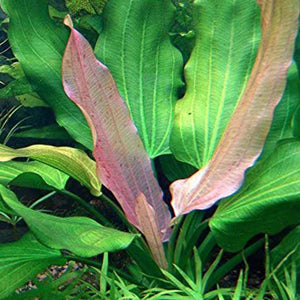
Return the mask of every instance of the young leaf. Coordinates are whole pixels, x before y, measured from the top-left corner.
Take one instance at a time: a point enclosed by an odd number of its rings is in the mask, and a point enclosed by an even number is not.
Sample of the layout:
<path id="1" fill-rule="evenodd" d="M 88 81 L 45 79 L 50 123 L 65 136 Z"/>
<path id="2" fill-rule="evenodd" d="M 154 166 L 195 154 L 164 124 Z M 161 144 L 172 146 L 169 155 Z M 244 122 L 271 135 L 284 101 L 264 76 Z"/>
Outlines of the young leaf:
<path id="1" fill-rule="evenodd" d="M 102 63 L 108 67 L 117 85 L 120 94 L 128 106 L 132 119 L 138 130 L 147 152 L 151 158 L 163 154 L 170 153 L 169 140 L 172 125 L 175 102 L 178 97 L 178 90 L 182 85 L 182 69 L 183 59 L 179 51 L 171 44 L 168 32 L 174 20 L 175 7 L 170 0 L 141 0 L 137 1 L 109 0 L 104 10 L 104 27 L 95 48 L 95 53 Z"/>
<path id="2" fill-rule="evenodd" d="M 89 188 L 92 194 L 97 196 L 101 194 L 101 185 L 97 177 L 96 170 L 96 163 L 88 157 L 86 153 L 78 149 L 67 147 L 59 147 L 44 145 L 33 145 L 25 148 L 13 149 L 4 145 L 0 145 L 0 162 L 8 161 L 15 158 L 24 157 L 30 158 L 42 162 L 59 170 L 69 175 L 88 188 Z"/>
<path id="3" fill-rule="evenodd" d="M 300 217 L 300 203 L 299 199 L 300 193 L 300 142 L 296 140 L 281 143 L 272 154 L 265 160 L 261 162 L 251 169 L 247 174 L 245 183 L 239 192 L 221 202 L 216 212 L 210 220 L 209 224 L 214 236 L 221 247 L 229 251 L 237 251 L 241 249 L 250 238 L 259 233 L 264 232 L 270 234 L 274 234 L 279 232 L 287 226 L 299 223 Z"/>
<path id="4" fill-rule="evenodd" d="M 62 265 L 66 263 L 66 259 L 64 258 L 59 250 L 55 250 L 45 246 L 36 239 L 33 234 L 29 232 L 16 242 L 3 244 L 0 244 L 0 298 L 3 299 L 9 296 L 18 288 L 27 281 L 31 279 L 40 272 L 44 271 L 50 264 Z"/>
<path id="5" fill-rule="evenodd" d="M 65 95 L 61 82 L 61 65 L 62 57 L 68 38 L 68 33 L 66 29 L 61 26 L 57 26 L 51 19 L 48 12 L 48 0 L 33 1 L 21 0 L 1 0 L 1 8 L 9 15 L 9 27 L 8 34 L 10 43 L 15 56 L 19 61 L 27 78 L 34 89 L 48 105 L 52 107 L 55 113 L 58 123 L 67 130 L 70 135 L 79 142 L 88 148 L 92 150 L 92 141 L 90 131 L 84 118 L 80 111 Z"/>
<path id="6" fill-rule="evenodd" d="M 81 109 L 86 117 L 91 128 L 95 146 L 93 154 L 97 163 L 98 175 L 102 183 L 113 192 L 123 209 L 129 221 L 137 227 L 141 229 L 136 213 L 136 202 L 139 195 L 144 194 L 148 203 L 152 206 L 157 215 L 158 225 L 161 237 L 166 231 L 170 221 L 170 215 L 167 205 L 163 202 L 161 190 L 153 174 L 150 161 L 138 133 L 131 120 L 127 107 L 118 93 L 115 83 L 108 69 L 96 59 L 90 46 L 84 37 L 71 26 L 71 19 L 66 19 L 72 31 L 63 59 L 63 82 L 66 93 Z"/>
<path id="7" fill-rule="evenodd" d="M 243 181 L 245 171 L 254 164 L 261 152 L 267 135 L 270 128 L 274 110 L 281 98 L 285 87 L 287 72 L 292 60 L 295 39 L 297 34 L 299 10 L 298 0 L 285 1 L 281 0 L 258 0 L 261 7 L 262 40 L 255 63 L 244 92 L 228 124 L 220 142 L 213 156 L 206 166 L 187 179 L 177 181 L 171 185 L 171 192 L 173 196 L 173 205 L 176 215 L 184 214 L 194 209 L 205 209 L 211 206 L 217 201 L 236 192 L 240 187 Z"/>
<path id="8" fill-rule="evenodd" d="M 74 253 L 79 256 L 86 257 L 91 257 L 100 254 L 104 252 L 121 250 L 129 246 L 135 237 L 136 235 L 119 231 L 112 228 L 104 227 L 92 219 L 85 217 L 70 217 L 66 218 L 58 217 L 36 211 L 29 208 L 20 203 L 14 193 L 0 184 L 0 196 L 5 203 L 16 212 L 19 216 L 23 217 L 28 226 L 38 240 L 48 247 L 55 249 L 65 249 Z"/>

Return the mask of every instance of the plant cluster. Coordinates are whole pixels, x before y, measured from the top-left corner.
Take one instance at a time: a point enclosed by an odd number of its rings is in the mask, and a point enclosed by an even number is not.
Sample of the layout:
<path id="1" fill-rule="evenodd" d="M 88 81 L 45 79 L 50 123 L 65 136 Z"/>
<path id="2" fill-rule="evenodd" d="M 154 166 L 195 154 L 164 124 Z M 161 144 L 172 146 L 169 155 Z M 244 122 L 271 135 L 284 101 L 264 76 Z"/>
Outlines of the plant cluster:
<path id="1" fill-rule="evenodd" d="M 299 136 L 300 100 L 297 41 L 299 10 L 299 0 L 211 0 L 179 1 L 163 0 L 55 1 L 1 0 L 1 6 L 7 17 L 2 20 L 2 30 L 7 34 L 14 58 L 4 60 L 0 72 L 11 77 L 0 91 L 0 99 L 16 98 L 29 112 L 40 107 L 54 116 L 55 122 L 42 127 L 18 128 L 22 121 L 9 130 L 0 147 L 0 220 L 15 228 L 23 221 L 29 230 L 17 241 L 0 244 L 0 299 L 44 297 L 48 294 L 57 299 L 274 299 L 297 299 L 299 295 L 300 229 L 300 145 Z M 38 289 L 16 295 L 16 289 L 52 264 L 63 265 L 68 261 L 84 262 L 100 283 L 95 286 L 81 279 L 85 271 L 68 271 L 59 279 L 36 282 Z M 36 209 L 57 195 L 76 201 L 88 213 L 84 216 L 59 216 L 52 212 Z M 264 248 L 266 253 L 265 276 L 257 289 L 248 286 L 249 268 L 248 257 Z M 113 211 L 121 225 L 117 226 L 107 214 L 70 189 L 70 179 L 74 180 Z M 121 269 L 115 267 L 107 253 L 124 250 L 129 263 Z M 22 188 L 46 191 L 40 199 L 31 199 L 31 205 L 21 200 Z M 237 283 L 229 287 L 220 286 L 221 279 L 236 267 L 239 271 Z M 275 247 L 269 247 L 268 236 L 278 233 L 287 228 L 287 233 Z M 0 122 L 1 133 L 15 110 L 11 110 Z M 15 147 L 15 142 L 21 139 L 23 147 Z M 224 252 L 234 252 L 227 261 Z M 169 188 L 162 188 L 166 181 L 171 183 Z"/>

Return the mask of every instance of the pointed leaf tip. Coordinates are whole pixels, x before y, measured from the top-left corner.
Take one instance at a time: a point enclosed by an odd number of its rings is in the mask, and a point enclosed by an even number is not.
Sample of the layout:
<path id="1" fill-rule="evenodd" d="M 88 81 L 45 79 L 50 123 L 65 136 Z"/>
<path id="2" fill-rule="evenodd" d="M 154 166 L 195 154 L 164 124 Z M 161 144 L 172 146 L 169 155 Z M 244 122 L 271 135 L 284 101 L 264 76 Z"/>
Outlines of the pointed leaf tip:
<path id="1" fill-rule="evenodd" d="M 73 29 L 74 28 L 73 23 L 73 22 L 70 15 L 68 13 L 64 19 L 64 24 L 70 28 L 71 29 Z"/>

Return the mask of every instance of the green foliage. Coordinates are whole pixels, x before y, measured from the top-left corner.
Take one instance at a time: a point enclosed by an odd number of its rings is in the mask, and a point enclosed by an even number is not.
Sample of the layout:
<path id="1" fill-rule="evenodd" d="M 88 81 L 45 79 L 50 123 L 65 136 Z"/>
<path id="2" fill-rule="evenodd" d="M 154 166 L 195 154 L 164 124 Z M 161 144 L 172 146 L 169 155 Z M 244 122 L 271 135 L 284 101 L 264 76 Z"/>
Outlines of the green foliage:
<path id="1" fill-rule="evenodd" d="M 299 36 L 295 53 L 296 63 L 292 64 L 287 75 L 287 84 L 284 95 L 274 114 L 273 122 L 261 156 L 253 168 L 247 171 L 244 184 L 238 192 L 220 202 L 216 211 L 197 211 L 173 220 L 171 237 L 164 245 L 167 267 L 160 269 L 148 245 L 113 202 L 101 193 L 101 186 L 96 174 L 96 163 L 81 150 L 73 148 L 36 145 L 19 149 L 0 146 L 0 221 L 16 226 L 22 218 L 31 231 L 15 243 L 0 244 L 0 298 L 11 296 L 15 289 L 52 264 L 64 264 L 67 259 L 83 260 L 89 265 L 98 266 L 92 270 L 97 274 L 99 287 L 79 280 L 83 272 L 68 272 L 58 280 L 49 279 L 37 284 L 37 289 L 18 295 L 13 295 L 14 299 L 31 299 L 35 297 L 50 297 L 57 299 L 142 299 L 146 300 L 183 299 L 253 300 L 274 299 L 292 300 L 299 298 L 299 226 L 292 230 L 270 254 L 271 266 L 266 261 L 266 275 L 258 290 L 247 288 L 249 272 L 247 258 L 261 248 L 263 241 L 259 240 L 246 246 L 250 239 L 260 233 L 275 234 L 286 227 L 299 224 L 300 203 L 299 198 L 300 150 L 299 137 L 300 99 L 298 67 L 299 67 Z M 182 0 L 109 0 L 101 16 L 105 0 L 88 1 L 66 0 L 66 6 L 75 17 L 74 26 L 85 35 L 93 46 L 97 38 L 95 53 L 111 72 L 121 95 L 126 103 L 150 158 L 159 158 L 158 178 L 166 177 L 171 181 L 186 178 L 210 161 L 246 87 L 260 39 L 260 12 L 255 0 L 204 0 L 198 1 Z M 1 6 L 9 16 L 8 36 L 14 55 L 20 62 L 0 66 L 0 72 L 10 76 L 12 80 L 0 91 L 0 98 L 16 97 L 26 106 L 44 105 L 43 100 L 54 111 L 58 124 L 66 129 L 51 125 L 14 134 L 15 127 L 6 135 L 5 128 L 17 109 L 13 109 L 0 119 L 0 133 L 5 145 L 11 136 L 22 138 L 49 139 L 52 144 L 69 142 L 71 137 L 89 149 L 93 149 L 90 131 L 81 112 L 65 95 L 61 82 L 61 64 L 68 37 L 68 30 L 61 25 L 64 12 L 55 10 L 48 1 L 2 0 Z M 113 225 L 93 206 L 65 188 L 70 175 L 112 208 L 129 233 L 106 227 L 87 217 L 59 217 L 34 210 L 35 206 L 58 192 L 76 201 L 107 226 Z M 54 191 L 27 207 L 8 188 L 13 185 Z M 218 284 L 222 278 L 238 265 L 240 273 L 236 286 L 221 289 Z M 106 252 L 126 249 L 127 257 L 122 269 L 116 269 Z M 124 150 L 116 141 L 110 148 L 126 161 Z M 104 252 L 102 263 L 86 259 Z M 223 257 L 224 250 L 237 252 L 225 261 Z M 143 178 L 132 163 L 134 178 Z M 120 174 L 118 178 L 122 192 L 124 181 Z M 72 284 L 60 291 L 61 285 L 68 285 L 73 280 Z M 197 192 L 190 188 L 186 196 Z M 100 89 L 104 94 L 106 86 Z M 130 163 L 137 157 L 130 157 Z"/>
<path id="2" fill-rule="evenodd" d="M 96 55 L 110 70 L 117 85 L 120 94 L 125 101 L 131 113 L 132 119 L 138 130 L 147 152 L 152 158 L 162 154 L 170 153 L 169 146 L 169 138 L 172 127 L 174 106 L 178 95 L 178 90 L 182 85 L 181 77 L 182 67 L 182 57 L 179 51 L 171 44 L 168 33 L 172 23 L 174 14 L 174 8 L 170 1 L 152 0 L 131 1 L 115 0 L 110 0 L 107 4 L 104 11 L 103 31 L 99 37 L 95 50 Z"/>
<path id="3" fill-rule="evenodd" d="M 177 159 L 190 164 L 197 168 L 205 166 L 212 156 L 244 90 L 253 65 L 260 37 L 259 10 L 254 0 L 248 1 L 241 0 L 235 1 L 227 1 L 210 0 L 195 2 L 193 9 L 193 28 L 195 32 L 195 45 L 185 68 L 186 92 L 184 97 L 176 103 L 174 124 L 171 140 L 171 149 Z"/>
<path id="4" fill-rule="evenodd" d="M 245 183 L 239 192 L 221 202 L 216 212 L 210 221 L 210 226 L 213 233 L 219 244 L 226 249 L 232 251 L 236 251 L 242 248 L 251 237 L 261 232 L 266 232 L 270 234 L 278 233 L 288 225 L 297 224 L 299 221 L 299 212 L 300 206 L 299 197 L 300 143 L 296 140 L 282 142 L 276 149 L 267 159 L 259 163 L 247 173 Z"/>
<path id="5" fill-rule="evenodd" d="M 35 145 L 19 149 L 13 149 L 3 145 L 0 145 L 0 162 L 11 160 L 15 158 L 30 158 L 44 163 L 55 168 L 76 179 L 85 186 L 90 189 L 91 193 L 97 196 L 101 194 L 101 184 L 100 184 L 96 174 L 96 163 L 91 159 L 82 151 L 78 149 L 67 147 L 58 147 L 43 145 Z"/>
<path id="6" fill-rule="evenodd" d="M 34 91 L 32 87 L 28 81 L 21 67 L 19 62 L 15 62 L 10 65 L 2 65 L 0 68 L 0 73 L 7 74 L 12 77 L 13 80 L 6 85 L 0 89 L 0 99 L 3 99 L 15 97 L 25 106 L 29 107 L 44 106 L 48 106 Z"/>
<path id="7" fill-rule="evenodd" d="M 170 36 L 173 43 L 182 53 L 185 63 L 189 57 L 194 46 L 195 39 L 195 34 L 192 23 L 193 23 L 192 13 L 193 9 L 193 0 L 173 0 L 174 4 L 176 8 L 176 11 L 174 23 L 170 31 Z"/>
<path id="8" fill-rule="evenodd" d="M 297 67 L 295 63 L 293 63 L 290 68 L 288 73 L 286 89 L 283 97 L 276 109 L 274 113 L 273 123 L 264 146 L 263 153 L 262 155 L 266 156 L 274 151 L 277 142 L 282 139 L 291 138 L 294 136 L 293 121 L 294 116 L 298 106 L 300 105 L 300 100 L 299 77 Z M 295 122 L 295 125 L 297 128 L 299 123 Z"/>
<path id="9" fill-rule="evenodd" d="M 102 11 L 105 4 L 108 0 L 66 0 L 66 5 L 67 7 L 73 15 L 74 14 L 78 13 L 82 10 L 83 10 L 90 14 L 100 14 Z"/>
<path id="10" fill-rule="evenodd" d="M 38 162 L 21 162 L 12 161 L 8 162 L 4 162 L 0 163 L 0 183 L 3 185 L 13 185 L 33 188 L 51 190 L 55 189 L 57 190 L 61 190 L 65 188 L 67 180 L 69 179 L 69 176 L 55 168 L 49 166 L 45 164 Z"/>
<path id="11" fill-rule="evenodd" d="M 14 300 L 30 300 L 35 298 L 46 299 L 52 299 L 63 300 L 67 299 L 78 300 L 86 299 L 84 296 L 88 294 L 87 290 L 81 282 L 82 278 L 89 268 L 85 267 L 80 270 L 73 270 L 76 266 L 76 264 L 73 268 L 73 262 L 70 262 L 62 275 L 58 278 L 53 278 L 52 274 L 47 269 L 47 273 L 43 275 L 48 277 L 41 279 L 43 280 L 34 279 L 33 282 L 35 284 L 35 288 L 20 292 L 21 293 L 16 293 L 12 296 Z M 12 299 L 9 296 L 6 300 Z"/>
<path id="12" fill-rule="evenodd" d="M 42 0 L 37 2 L 22 0 L 4 0 L 0 4 L 10 18 L 9 31 L 9 37 L 10 43 L 16 57 L 20 62 L 24 72 L 32 87 L 48 105 L 52 107 L 56 115 L 57 122 L 68 131 L 73 138 L 83 144 L 88 148 L 92 149 L 92 140 L 90 135 L 90 131 L 84 118 L 80 111 L 66 96 L 63 90 L 61 80 L 61 63 L 62 57 L 68 38 L 68 30 L 61 26 L 57 26 L 50 18 L 48 14 L 48 0 Z"/>
<path id="13" fill-rule="evenodd" d="M 67 261 L 62 256 L 60 251 L 46 247 L 38 241 L 32 233 L 28 233 L 16 242 L 4 244 L 0 244 L 0 274 L 1 278 L 0 285 L 0 298 L 2 299 L 8 296 L 27 281 L 52 264 L 63 264 Z"/>
<path id="14" fill-rule="evenodd" d="M 3 110 L 1 115 L 0 116 L 0 133 L 1 143 L 6 144 L 8 143 L 10 139 L 14 134 L 21 126 L 24 121 L 26 121 L 26 118 L 19 120 L 16 122 L 11 126 L 9 126 L 9 124 L 15 116 L 18 111 L 21 107 L 22 106 L 16 106 L 18 107 L 13 106 L 12 108 L 7 111 Z"/>
<path id="15" fill-rule="evenodd" d="M 49 247 L 58 250 L 65 249 L 79 256 L 88 257 L 94 256 L 107 251 L 116 251 L 127 247 L 136 236 L 132 234 L 123 232 L 110 228 L 104 227 L 92 219 L 84 217 L 76 217 L 62 218 L 42 213 L 28 208 L 19 202 L 15 194 L 3 186 L 0 185 L 0 193 L 2 200 L 7 205 L 16 212 L 19 216 L 23 217 L 30 229 L 40 242 Z"/>
<path id="16" fill-rule="evenodd" d="M 16 138 L 24 138 L 37 139 L 64 140 L 70 140 L 70 137 L 64 129 L 56 124 L 52 124 L 52 125 L 45 126 L 37 128 L 35 128 L 24 130 L 18 132 L 13 135 Z"/>
<path id="17" fill-rule="evenodd" d="M 163 170 L 164 173 L 170 182 L 177 180 L 177 179 L 186 178 L 193 174 L 196 170 L 194 167 L 188 164 L 179 161 L 175 159 L 176 158 L 172 155 L 164 155 L 159 157 L 159 161 Z"/>
<path id="18" fill-rule="evenodd" d="M 286 235 L 283 239 L 270 253 L 271 257 L 271 262 L 274 269 L 284 260 L 284 262 L 275 274 L 277 280 L 275 280 L 277 285 L 281 282 L 284 284 L 285 281 L 287 285 L 291 285 L 295 288 L 291 288 L 290 291 L 300 293 L 300 226 L 296 226 L 288 235 Z"/>

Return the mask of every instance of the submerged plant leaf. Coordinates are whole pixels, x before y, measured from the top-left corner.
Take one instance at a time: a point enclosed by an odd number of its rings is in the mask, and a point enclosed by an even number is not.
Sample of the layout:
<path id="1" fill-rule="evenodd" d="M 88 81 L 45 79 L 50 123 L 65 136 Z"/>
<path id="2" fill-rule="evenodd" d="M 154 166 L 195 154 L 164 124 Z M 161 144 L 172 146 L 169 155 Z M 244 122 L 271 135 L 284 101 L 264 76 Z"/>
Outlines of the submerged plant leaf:
<path id="1" fill-rule="evenodd" d="M 60 190 L 64 189 L 68 179 L 69 179 L 69 176 L 62 172 L 54 168 L 40 162 L 35 161 L 27 162 L 23 162 L 10 161 L 6 162 L 0 162 L 0 183 L 4 185 L 14 185 L 26 187 L 42 189 L 51 190 L 55 189 Z"/>
<path id="2" fill-rule="evenodd" d="M 185 67 L 186 93 L 176 104 L 174 125 L 171 138 L 171 150 L 177 159 L 190 164 L 198 169 L 206 165 L 211 158 L 234 111 L 243 94 L 255 59 L 260 38 L 259 8 L 254 0 L 203 0 L 192 3 L 192 23 L 195 33 L 195 46 Z"/>
<path id="3" fill-rule="evenodd" d="M 3 299 L 11 295 L 18 288 L 27 281 L 31 279 L 40 272 L 44 271 L 51 264 L 62 265 L 66 263 L 66 259 L 62 257 L 62 255 L 60 251 L 45 246 L 38 241 L 30 231 L 19 240 L 11 243 L 0 244 L 0 298 Z"/>
<path id="4" fill-rule="evenodd" d="M 245 183 L 239 192 L 220 203 L 216 212 L 210 220 L 209 224 L 214 236 L 221 247 L 229 251 L 237 251 L 241 249 L 250 238 L 259 233 L 276 234 L 287 226 L 299 223 L 300 217 L 300 142 L 296 140 L 288 140 L 281 143 L 269 157 L 255 166 L 247 172 Z"/>
<path id="5" fill-rule="evenodd" d="M 87 119 L 92 131 L 95 146 L 93 154 L 96 160 L 99 178 L 104 185 L 113 192 L 123 209 L 129 221 L 137 227 L 141 229 L 136 213 L 136 202 L 139 195 L 144 194 L 148 203 L 152 206 L 156 213 L 161 237 L 165 234 L 169 224 L 170 216 L 167 205 L 163 202 L 161 190 L 153 174 L 150 161 L 137 131 L 130 118 L 129 112 L 118 92 L 114 81 L 108 69 L 96 59 L 90 46 L 84 37 L 71 26 L 71 19 L 66 19 L 71 29 L 71 35 L 65 53 L 63 61 L 63 82 L 66 93 L 81 109 Z"/>
<path id="6" fill-rule="evenodd" d="M 26 157 L 42 162 L 59 170 L 69 175 L 88 188 L 89 188 L 92 194 L 98 196 L 101 194 L 101 185 L 97 177 L 96 170 L 96 164 L 93 160 L 89 158 L 87 154 L 81 150 L 69 147 L 58 147 L 46 145 L 33 145 L 26 148 L 14 149 L 4 145 L 0 145 L 0 162 L 8 161 L 15 158 Z"/>
<path id="7" fill-rule="evenodd" d="M 45 245 L 54 249 L 65 249 L 79 256 L 86 257 L 91 257 L 100 254 L 104 252 L 121 250 L 129 246 L 130 244 L 137 235 L 119 231 L 112 228 L 104 227 L 92 219 L 85 217 L 68 217 L 66 218 L 58 217 L 43 213 L 28 208 L 19 202 L 15 194 L 0 184 L 0 196 L 5 203 L 16 212 L 19 216 L 23 217 L 28 226 L 38 240 Z"/>
<path id="8" fill-rule="evenodd" d="M 164 253 L 164 249 L 161 241 L 161 237 L 159 233 L 161 231 L 157 228 L 158 222 L 156 213 L 151 205 L 147 201 L 144 195 L 142 194 L 138 196 L 136 206 L 136 214 L 140 225 L 141 231 L 145 234 L 145 238 L 146 238 L 152 252 L 152 254 L 155 259 L 160 267 L 166 269 L 167 265 Z"/>
<path id="9" fill-rule="evenodd" d="M 281 98 L 285 88 L 287 72 L 292 60 L 294 46 L 298 25 L 298 0 L 285 1 L 279 0 L 258 0 L 261 7 L 262 40 L 255 63 L 244 92 L 230 120 L 213 156 L 206 166 L 187 179 L 175 181 L 171 186 L 171 192 L 173 196 L 172 204 L 176 215 L 184 214 L 194 209 L 205 209 L 211 206 L 217 201 L 234 193 L 241 187 L 245 171 L 254 164 L 262 149 L 271 125 L 274 110 Z"/>
<path id="10" fill-rule="evenodd" d="M 294 138 L 293 125 L 293 118 L 297 109 L 300 104 L 300 99 L 299 78 L 297 66 L 294 62 L 289 69 L 288 73 L 286 89 L 285 90 L 284 95 L 279 104 L 275 109 L 274 116 L 271 128 L 266 141 L 264 145 L 262 156 L 266 157 L 273 152 L 275 148 L 278 141 L 282 139 L 290 138 Z"/>
<path id="11" fill-rule="evenodd" d="M 9 24 L 8 35 L 11 47 L 15 56 L 19 61 L 26 76 L 33 88 L 50 107 L 54 110 L 57 121 L 60 126 L 64 127 L 73 138 L 88 148 L 92 150 L 92 140 L 89 128 L 81 112 L 74 104 L 70 102 L 63 89 L 61 81 L 61 67 L 62 57 L 68 38 L 68 31 L 61 26 L 57 26 L 54 21 L 50 18 L 48 11 L 48 0 L 33 1 L 21 0 L 1 0 L 1 7 L 9 15 Z"/>
<path id="12" fill-rule="evenodd" d="M 138 130 L 147 152 L 151 158 L 164 154 L 170 153 L 169 140 L 173 119 L 175 102 L 178 97 L 178 89 L 182 87 L 182 67 L 183 61 L 181 53 L 171 44 L 168 32 L 174 20 L 175 7 L 170 0 L 141 0 L 137 1 L 109 0 L 103 12 L 104 20 L 104 25 L 95 49 L 95 53 L 102 63 L 108 67 L 117 85 L 120 94 L 129 108 L 132 119 Z"/>

